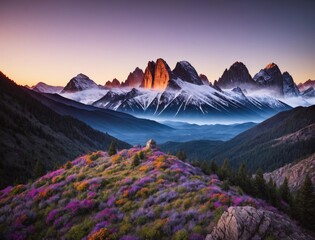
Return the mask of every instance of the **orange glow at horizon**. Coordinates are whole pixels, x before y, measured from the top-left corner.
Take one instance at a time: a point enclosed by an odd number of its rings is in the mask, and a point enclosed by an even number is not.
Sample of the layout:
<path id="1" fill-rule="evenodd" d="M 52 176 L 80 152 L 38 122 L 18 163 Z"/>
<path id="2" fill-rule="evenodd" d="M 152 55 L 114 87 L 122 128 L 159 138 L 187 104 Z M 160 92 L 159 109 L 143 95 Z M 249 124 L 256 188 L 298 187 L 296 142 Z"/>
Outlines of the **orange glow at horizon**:
<path id="1" fill-rule="evenodd" d="M 149 61 L 163 58 L 173 70 L 178 61 L 186 60 L 192 64 L 199 74 L 205 74 L 211 82 L 218 79 L 227 68 L 237 61 L 244 62 L 252 76 L 271 62 L 276 63 L 282 72 L 287 71 L 291 74 L 296 84 L 315 78 L 315 49 L 313 41 L 315 34 L 314 22 L 315 22 L 314 2 L 306 2 L 301 6 L 290 2 L 284 6 L 274 2 L 269 12 L 263 11 L 266 4 L 247 0 L 243 2 L 232 2 L 200 0 L 197 5 L 193 0 L 184 1 L 179 5 L 174 1 L 156 2 L 136 0 L 131 3 L 127 1 L 96 1 L 92 4 L 88 1 L 77 2 L 72 0 L 56 3 L 59 1 L 45 1 L 1 0 L 0 5 L 0 71 L 21 85 L 34 85 L 40 81 L 52 85 L 65 86 L 70 79 L 80 73 L 84 73 L 97 83 L 103 85 L 109 80 L 116 78 L 120 81 L 125 81 L 129 73 L 139 66 L 144 71 Z M 277 13 L 281 10 L 281 16 Z"/>

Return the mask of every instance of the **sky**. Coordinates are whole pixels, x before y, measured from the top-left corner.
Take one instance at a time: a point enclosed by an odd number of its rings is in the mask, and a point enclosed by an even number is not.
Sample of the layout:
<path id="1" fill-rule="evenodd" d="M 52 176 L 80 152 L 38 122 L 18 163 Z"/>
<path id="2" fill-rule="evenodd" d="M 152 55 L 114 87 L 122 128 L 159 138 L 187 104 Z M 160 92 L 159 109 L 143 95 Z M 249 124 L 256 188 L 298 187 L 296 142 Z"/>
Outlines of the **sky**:
<path id="1" fill-rule="evenodd" d="M 157 1 L 141 0 L 91 0 L 87 1 L 73 0 L 62 1 L 58 0 L 0 0 L 0 70 L 20 85 L 33 85 L 41 81 L 48 84 L 64 86 L 73 77 L 79 73 L 84 73 L 96 82 L 103 85 L 106 81 L 116 78 L 123 82 L 130 72 L 139 67 L 144 70 L 148 61 L 163 58 L 173 70 L 178 61 L 187 60 L 196 68 L 197 72 L 207 75 L 211 82 L 219 78 L 225 69 L 237 61 L 242 61 L 248 68 L 252 76 L 271 62 L 275 62 L 282 71 L 288 71 L 293 77 L 296 83 L 303 82 L 309 79 L 315 79 L 315 0 L 309 0 L 272 0 L 257 1 L 249 0 L 228 1 L 224 0 L 161 0 Z"/>

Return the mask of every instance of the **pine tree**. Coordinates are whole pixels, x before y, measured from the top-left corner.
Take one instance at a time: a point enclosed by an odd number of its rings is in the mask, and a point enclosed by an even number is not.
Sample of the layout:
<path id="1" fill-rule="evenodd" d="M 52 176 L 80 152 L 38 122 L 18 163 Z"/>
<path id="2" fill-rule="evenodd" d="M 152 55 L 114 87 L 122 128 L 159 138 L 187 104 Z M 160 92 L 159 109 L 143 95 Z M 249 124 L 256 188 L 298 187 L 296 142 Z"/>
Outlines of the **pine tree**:
<path id="1" fill-rule="evenodd" d="M 177 155 L 177 158 L 183 161 L 185 161 L 187 157 L 185 152 L 181 150 L 177 153 L 176 157 Z"/>
<path id="2" fill-rule="evenodd" d="M 133 158 L 132 164 L 132 168 L 133 168 L 139 165 L 140 163 L 140 159 L 138 154 L 135 154 Z"/>
<path id="3" fill-rule="evenodd" d="M 210 172 L 210 168 L 207 162 L 205 161 L 203 161 L 201 165 L 201 168 L 203 172 L 207 175 L 210 175 L 211 171 Z"/>
<path id="4" fill-rule="evenodd" d="M 215 163 L 212 159 L 210 167 L 211 173 L 216 174 L 218 171 L 218 167 L 216 163 L 216 161 Z"/>
<path id="5" fill-rule="evenodd" d="M 44 166 L 38 159 L 37 161 L 34 168 L 34 177 L 37 178 L 42 176 L 43 174 L 44 176 L 45 170 Z"/>
<path id="6" fill-rule="evenodd" d="M 228 161 L 229 160 L 225 159 L 223 164 L 220 170 L 220 178 L 222 178 L 222 180 L 228 179 L 231 178 L 231 172 Z"/>
<path id="7" fill-rule="evenodd" d="M 296 204 L 297 204 L 298 211 L 300 222 L 306 227 L 310 229 L 315 229 L 315 195 L 313 185 L 309 175 L 307 175 L 301 188 L 298 193 L 297 200 Z"/>
<path id="8" fill-rule="evenodd" d="M 261 169 L 258 169 L 255 176 L 254 185 L 256 196 L 263 199 L 267 199 L 266 183 L 264 177 L 263 178 L 263 173 Z"/>
<path id="9" fill-rule="evenodd" d="M 281 199 L 287 202 L 288 203 L 290 203 L 291 199 L 291 195 L 288 185 L 288 181 L 286 177 L 283 183 L 280 187 L 279 189 L 280 193 Z"/>
<path id="10" fill-rule="evenodd" d="M 115 155 L 117 152 L 116 147 L 117 149 L 117 145 L 115 141 L 112 141 L 109 147 L 109 148 L 108 152 L 109 156 Z"/>
<path id="11" fill-rule="evenodd" d="M 273 178 L 270 178 L 268 183 L 267 184 L 267 190 L 268 202 L 272 204 L 272 205 L 277 207 L 281 205 L 279 203 L 280 201 L 280 200 L 277 193 L 277 189 L 275 184 L 272 179 Z"/>
<path id="12" fill-rule="evenodd" d="M 251 189 L 251 181 L 247 173 L 245 164 L 243 163 L 241 163 L 241 164 L 238 171 L 236 175 L 235 184 L 240 186 L 245 192 L 249 193 Z"/>

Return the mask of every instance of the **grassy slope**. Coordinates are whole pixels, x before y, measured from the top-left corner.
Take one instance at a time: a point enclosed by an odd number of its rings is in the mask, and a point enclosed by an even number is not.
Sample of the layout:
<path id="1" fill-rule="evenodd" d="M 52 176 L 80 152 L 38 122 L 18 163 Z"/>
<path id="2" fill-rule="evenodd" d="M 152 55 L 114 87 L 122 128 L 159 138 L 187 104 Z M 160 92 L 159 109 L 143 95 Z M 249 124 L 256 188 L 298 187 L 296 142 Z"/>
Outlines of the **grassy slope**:
<path id="1" fill-rule="evenodd" d="M 251 205 L 259 207 L 268 207 L 265 203 L 245 195 L 240 195 L 233 187 L 228 191 L 221 190 L 221 184 L 216 175 L 206 176 L 199 169 L 157 150 L 134 148 L 127 150 L 123 150 L 110 158 L 105 152 L 98 152 L 78 158 L 66 169 L 61 168 L 44 176 L 29 184 L 6 188 L 0 192 L 0 234 L 8 239 L 15 237 L 32 237 L 32 239 L 59 239 L 63 237 L 70 239 L 79 239 L 96 234 L 102 234 L 110 239 L 142 239 L 170 239 L 176 236 L 185 236 L 182 238 L 203 239 L 211 230 L 223 209 L 233 205 Z M 132 167 L 133 156 L 143 150 L 145 156 L 138 166 Z"/>

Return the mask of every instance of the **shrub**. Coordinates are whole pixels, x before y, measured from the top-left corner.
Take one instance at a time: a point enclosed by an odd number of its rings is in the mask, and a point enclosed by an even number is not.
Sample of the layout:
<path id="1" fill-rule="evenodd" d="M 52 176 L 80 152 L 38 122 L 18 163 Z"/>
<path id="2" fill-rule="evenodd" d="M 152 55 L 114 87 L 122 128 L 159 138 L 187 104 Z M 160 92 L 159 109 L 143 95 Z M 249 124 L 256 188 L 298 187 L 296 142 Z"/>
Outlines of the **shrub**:
<path id="1" fill-rule="evenodd" d="M 139 153 L 139 157 L 142 161 L 143 159 L 144 161 L 145 155 L 143 151 L 140 151 Z"/>
<path id="2" fill-rule="evenodd" d="M 88 240 L 101 240 L 110 239 L 112 238 L 112 234 L 110 232 L 107 228 L 101 228 L 101 229 L 94 233 L 90 236 L 89 235 Z"/>
<path id="3" fill-rule="evenodd" d="M 159 231 L 154 228 L 147 226 L 144 227 L 140 230 L 138 234 L 142 237 L 140 238 L 151 240 L 151 239 L 153 240 L 162 238 L 161 237 L 161 231 Z"/>
<path id="4" fill-rule="evenodd" d="M 141 216 L 137 218 L 136 221 L 137 224 L 142 225 L 146 223 L 147 219 L 147 217 L 145 216 Z"/>
<path id="5" fill-rule="evenodd" d="M 90 160 L 93 161 L 97 160 L 98 158 L 102 157 L 102 154 L 98 152 L 94 153 L 92 153 L 89 157 Z"/>
<path id="6" fill-rule="evenodd" d="M 143 172 L 147 172 L 149 169 L 149 167 L 147 166 L 141 166 L 139 170 Z"/>
<path id="7" fill-rule="evenodd" d="M 85 220 L 83 223 L 76 225 L 71 228 L 67 234 L 67 239 L 74 240 L 80 240 L 88 234 L 92 229 L 93 225 L 94 225 L 92 221 L 88 220 Z"/>
<path id="8" fill-rule="evenodd" d="M 109 148 L 108 152 L 109 156 L 115 155 L 117 152 L 116 147 L 117 149 L 117 145 L 115 141 L 112 141 Z"/>
<path id="9" fill-rule="evenodd" d="M 222 207 L 218 207 L 220 208 L 215 209 L 214 214 L 214 219 L 215 223 L 217 223 L 222 215 L 224 211 L 224 208 Z"/>
<path id="10" fill-rule="evenodd" d="M 140 158 L 138 154 L 135 154 L 132 161 L 132 166 L 131 164 L 132 168 L 133 168 L 139 165 L 140 163 Z"/>
<path id="11" fill-rule="evenodd" d="M 76 190 L 81 191 L 82 191 L 86 190 L 88 186 L 88 182 L 86 181 L 82 181 L 84 182 L 76 183 L 75 186 Z"/>
<path id="12" fill-rule="evenodd" d="M 182 229 L 180 230 L 179 230 L 174 234 L 172 239 L 175 240 L 188 240 L 188 234 L 186 230 Z"/>
<path id="13" fill-rule="evenodd" d="M 68 161 L 64 166 L 64 169 L 68 170 L 66 169 L 71 169 L 73 165 L 72 162 Z"/>
<path id="14" fill-rule="evenodd" d="M 133 227 L 134 226 L 130 223 L 129 222 L 125 223 L 120 226 L 119 233 L 120 235 L 124 235 L 128 233 Z"/>
<path id="15" fill-rule="evenodd" d="M 120 155 L 114 155 L 114 157 L 113 155 L 111 159 L 112 163 L 117 163 L 121 162 L 122 158 Z"/>
<path id="16" fill-rule="evenodd" d="M 228 191 L 230 189 L 229 184 L 230 183 L 226 180 L 224 180 L 221 185 L 222 190 L 224 191 Z"/>

